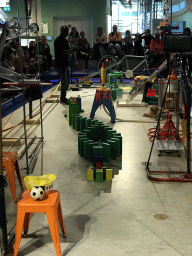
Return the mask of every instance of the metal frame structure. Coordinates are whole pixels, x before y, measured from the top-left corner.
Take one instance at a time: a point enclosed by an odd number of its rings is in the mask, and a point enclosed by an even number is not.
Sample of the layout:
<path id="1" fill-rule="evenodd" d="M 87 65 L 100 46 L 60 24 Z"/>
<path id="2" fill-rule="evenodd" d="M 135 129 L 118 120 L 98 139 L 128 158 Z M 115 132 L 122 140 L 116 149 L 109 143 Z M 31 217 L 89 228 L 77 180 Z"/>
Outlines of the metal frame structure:
<path id="1" fill-rule="evenodd" d="M 0 61 L 5 46 L 8 44 L 5 44 L 8 32 L 11 29 L 15 29 L 18 31 L 16 35 L 13 39 L 19 37 L 20 58 L 21 64 L 21 75 L 8 69 L 4 68 L 0 66 L 0 76 L 12 82 L 17 83 L 23 87 L 19 88 L 12 88 L 14 89 L 9 88 L 9 90 L 13 90 L 17 89 L 23 91 L 23 106 L 24 128 L 25 151 L 26 155 L 26 166 L 27 174 L 29 174 L 29 170 L 33 170 L 37 159 L 36 152 L 38 152 L 38 148 L 36 146 L 35 150 L 31 156 L 32 158 L 29 165 L 28 156 L 28 149 L 29 145 L 27 143 L 26 115 L 25 103 L 25 99 L 24 95 L 26 90 L 27 78 L 23 73 L 23 62 L 21 56 L 21 29 L 24 29 L 25 31 L 29 31 L 29 29 L 36 29 L 37 41 L 38 45 L 38 32 L 39 28 L 37 24 L 37 4 L 36 0 L 35 0 L 36 18 L 36 24 L 29 25 L 29 21 L 31 13 L 31 2 L 34 0 L 24 0 L 26 13 L 26 27 L 21 27 L 19 23 L 19 12 L 17 9 L 18 16 L 18 20 L 16 25 L 11 25 L 6 20 L 5 24 L 0 24 L 2 31 L 0 41 Z M 5 204 L 4 187 L 2 165 L 2 119 L 0 122 L 0 131 L 1 135 L 0 142 L 0 239 L 1 255 L 5 254 L 8 248 L 8 243 L 13 239 L 14 233 L 10 236 L 9 242 L 7 238 L 6 214 Z M 41 98 L 40 100 L 40 108 L 41 130 L 41 136 L 37 145 L 38 145 L 39 149 L 43 143 L 43 139 L 42 108 Z M 39 47 L 37 47 L 38 51 L 38 67 L 40 71 L 39 62 Z M 1 95 L 0 97 L 0 119 L 1 119 Z M 37 76 L 34 80 L 40 81 Z M 20 6 L 17 2 L 17 8 Z M 11 146 L 13 147 L 15 143 Z M 21 153 L 24 154 L 24 151 Z M 11 39 L 9 43 L 12 41 Z M 0 64 L 1 65 L 1 61 Z"/>
<path id="2" fill-rule="evenodd" d="M 170 83 L 170 75 L 169 75 L 169 79 L 166 87 L 164 96 L 160 112 L 158 119 L 156 128 L 152 143 L 151 149 L 149 155 L 148 161 L 146 163 L 145 161 L 147 175 L 149 179 L 160 181 L 181 182 L 192 182 L 191 165 L 191 152 L 190 131 L 190 124 L 191 102 L 191 90 L 192 86 L 190 81 L 189 74 L 185 74 L 181 69 L 181 63 L 179 66 L 179 77 L 180 77 L 179 81 L 179 85 L 182 89 L 186 91 L 187 98 L 185 103 L 184 101 L 184 103 L 186 107 L 187 127 L 186 126 L 187 132 L 186 154 L 187 166 L 187 172 L 181 171 L 183 172 L 155 171 L 150 171 L 149 167 L 150 163 L 150 160 L 153 148 L 155 142 L 156 136 L 158 133 L 160 125 L 160 121 L 161 115 L 165 100 L 168 86 Z M 170 177 L 166 178 L 157 178 L 152 176 L 152 174 L 166 174 Z M 167 62 L 169 67 L 169 74 L 172 74 L 171 73 L 171 61 L 170 54 L 168 54 Z M 175 53 L 174 56 L 181 59 L 182 55 L 181 52 L 179 55 Z M 179 174 L 179 178 L 177 177 L 171 177 L 171 175 L 174 175 L 178 176 Z M 178 130 L 177 132 L 177 138 L 178 136 Z M 177 122 L 177 127 L 178 125 L 178 120 Z M 170 29 L 172 28 L 171 26 Z"/>

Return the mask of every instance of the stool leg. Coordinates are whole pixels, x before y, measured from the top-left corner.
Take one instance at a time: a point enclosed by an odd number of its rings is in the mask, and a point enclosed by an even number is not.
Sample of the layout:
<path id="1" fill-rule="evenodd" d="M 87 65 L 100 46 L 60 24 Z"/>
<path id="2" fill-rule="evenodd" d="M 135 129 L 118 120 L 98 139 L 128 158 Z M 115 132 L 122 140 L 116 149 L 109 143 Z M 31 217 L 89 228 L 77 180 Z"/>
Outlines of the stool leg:
<path id="1" fill-rule="evenodd" d="M 58 215 L 57 210 L 56 208 L 52 208 L 50 209 L 46 212 L 49 225 L 49 226 L 51 232 L 52 238 L 56 252 L 57 256 L 61 256 L 60 242 L 59 233 L 58 220 L 57 213 Z"/>
<path id="2" fill-rule="evenodd" d="M 64 222 L 63 215 L 62 214 L 62 210 L 60 202 L 59 201 L 58 207 L 57 211 L 58 209 L 58 217 L 60 226 L 64 237 L 67 237 L 67 235 L 65 231 Z"/>
<path id="3" fill-rule="evenodd" d="M 14 201 L 17 202 L 16 193 L 15 175 L 14 170 L 14 164 L 9 162 L 9 163 L 6 164 L 5 169 L 6 167 L 6 172 L 7 176 L 11 191 Z"/>
<path id="4" fill-rule="evenodd" d="M 27 233 L 28 233 L 29 226 L 31 215 L 31 213 L 25 213 L 24 226 L 24 237 L 27 237 Z"/>
<path id="5" fill-rule="evenodd" d="M 20 244 L 21 237 L 22 233 L 24 220 L 25 216 L 25 214 L 18 206 L 17 214 L 16 229 L 15 235 L 15 239 L 14 252 L 13 256 L 17 256 Z"/>
<path id="6" fill-rule="evenodd" d="M 23 190 L 23 186 L 21 177 L 19 165 L 18 160 L 16 160 L 15 164 L 15 168 L 18 179 L 22 190 Z"/>

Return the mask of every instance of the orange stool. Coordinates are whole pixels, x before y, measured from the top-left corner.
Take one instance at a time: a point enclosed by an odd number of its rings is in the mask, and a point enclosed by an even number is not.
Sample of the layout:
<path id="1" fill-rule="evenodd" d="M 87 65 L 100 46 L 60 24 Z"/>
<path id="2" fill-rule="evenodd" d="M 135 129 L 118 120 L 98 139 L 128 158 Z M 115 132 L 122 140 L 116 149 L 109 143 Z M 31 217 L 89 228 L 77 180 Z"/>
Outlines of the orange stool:
<path id="1" fill-rule="evenodd" d="M 46 213 L 47 215 L 48 222 L 57 256 L 61 256 L 60 241 L 59 235 L 58 220 L 64 237 L 67 237 L 65 230 L 63 218 L 59 192 L 56 190 L 52 190 L 45 192 L 44 198 L 43 199 L 39 201 L 35 201 L 31 198 L 29 190 L 26 190 L 21 197 L 17 205 L 17 217 L 15 237 L 14 256 L 17 256 L 20 243 L 23 226 L 24 223 L 24 237 L 26 237 L 28 232 L 31 213 L 33 212 Z"/>
<path id="2" fill-rule="evenodd" d="M 16 188 L 15 177 L 14 168 L 15 166 L 16 173 L 22 190 L 23 190 L 23 186 L 21 177 L 19 165 L 18 161 L 18 157 L 16 152 L 4 152 L 2 153 L 3 157 L 2 166 L 5 167 L 6 171 L 6 173 L 10 187 L 13 198 L 15 202 L 17 202 L 16 193 Z"/>

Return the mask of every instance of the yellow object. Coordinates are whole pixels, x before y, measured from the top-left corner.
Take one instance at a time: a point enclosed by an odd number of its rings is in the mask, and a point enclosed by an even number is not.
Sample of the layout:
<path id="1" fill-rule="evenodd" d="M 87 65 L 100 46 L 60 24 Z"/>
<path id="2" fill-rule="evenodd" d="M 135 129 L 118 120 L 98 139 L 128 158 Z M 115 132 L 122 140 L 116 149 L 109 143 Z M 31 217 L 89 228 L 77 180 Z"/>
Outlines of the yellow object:
<path id="1" fill-rule="evenodd" d="M 86 81 L 81 85 L 85 86 L 83 85 L 90 85 L 94 83 L 90 80 L 92 79 L 90 79 Z"/>
<path id="2" fill-rule="evenodd" d="M 24 177 L 24 182 L 27 189 L 31 191 L 34 186 L 47 186 L 51 185 L 56 178 L 57 177 L 53 174 L 45 174 L 47 175 L 37 176 L 28 176 Z"/>
<path id="3" fill-rule="evenodd" d="M 110 180 L 111 182 L 112 178 L 112 169 L 106 169 L 106 180 Z"/>
<path id="4" fill-rule="evenodd" d="M 87 169 L 87 180 L 89 181 L 93 181 L 94 179 L 93 169 Z"/>
<path id="5" fill-rule="evenodd" d="M 106 81 L 106 68 L 101 68 L 101 84 L 104 85 L 105 85 Z"/>
<path id="6" fill-rule="evenodd" d="M 142 80 L 144 78 L 149 78 L 149 76 L 136 76 L 136 78 L 138 78 Z M 153 83 L 155 81 L 156 77 L 154 78 L 153 78 L 151 82 Z"/>

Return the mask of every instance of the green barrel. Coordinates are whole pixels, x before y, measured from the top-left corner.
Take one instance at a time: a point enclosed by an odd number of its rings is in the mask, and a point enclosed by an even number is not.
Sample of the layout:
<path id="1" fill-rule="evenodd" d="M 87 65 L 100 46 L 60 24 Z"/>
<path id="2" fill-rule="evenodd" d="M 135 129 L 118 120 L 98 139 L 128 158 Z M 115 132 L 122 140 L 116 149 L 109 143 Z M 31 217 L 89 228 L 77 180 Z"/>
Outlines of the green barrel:
<path id="1" fill-rule="evenodd" d="M 85 132 L 79 132 L 78 135 L 87 135 L 87 133 Z"/>
<path id="2" fill-rule="evenodd" d="M 117 133 L 114 135 L 121 136 L 122 136 L 121 133 Z"/>
<path id="3" fill-rule="evenodd" d="M 103 125 L 103 122 L 99 121 L 97 123 L 98 127 L 99 125 L 98 134 L 98 140 L 102 140 L 101 133 L 101 125 Z"/>
<path id="4" fill-rule="evenodd" d="M 112 138 L 109 140 L 117 142 L 116 143 L 116 149 L 117 155 L 115 156 L 120 157 L 121 153 L 121 143 L 120 139 L 116 138 Z"/>
<path id="5" fill-rule="evenodd" d="M 111 148 L 111 159 L 116 160 L 117 155 L 116 146 L 116 142 L 115 141 L 107 140 L 107 143 L 110 144 Z"/>
<path id="6" fill-rule="evenodd" d="M 87 118 L 86 117 L 82 117 L 82 119 L 80 119 L 80 131 L 82 132 L 86 127 L 86 120 Z"/>
<path id="7" fill-rule="evenodd" d="M 73 114 L 73 121 L 72 124 L 74 130 L 75 128 L 75 117 L 77 116 L 81 116 L 78 114 Z"/>
<path id="8" fill-rule="evenodd" d="M 75 119 L 75 129 L 76 131 L 80 131 L 80 119 L 82 119 L 82 116 L 78 115 L 80 116 L 76 116 Z"/>
<path id="9" fill-rule="evenodd" d="M 82 131 L 86 133 L 88 138 L 91 139 L 91 131 L 88 127 L 87 129 L 85 129 Z"/>
<path id="10" fill-rule="evenodd" d="M 93 120 L 92 118 L 91 123 L 91 125 L 95 125 L 97 120 Z"/>
<path id="11" fill-rule="evenodd" d="M 83 157 L 84 157 L 84 146 L 83 142 L 86 141 L 90 140 L 87 138 L 80 138 L 80 156 Z"/>
<path id="12" fill-rule="evenodd" d="M 100 133 L 101 141 L 104 141 L 104 127 L 106 127 L 106 125 L 102 124 L 100 126 Z"/>
<path id="13" fill-rule="evenodd" d="M 114 130 L 108 130 L 107 133 L 107 139 L 111 139 L 114 133 L 115 135 L 116 133 L 116 131 Z"/>
<path id="14" fill-rule="evenodd" d="M 86 129 L 91 126 L 91 124 L 92 118 L 87 118 L 86 123 Z"/>
<path id="15" fill-rule="evenodd" d="M 103 149 L 103 161 L 109 163 L 111 163 L 111 147 L 109 143 L 102 143 Z"/>
<path id="16" fill-rule="evenodd" d="M 104 128 L 104 134 L 103 132 L 104 136 L 104 142 L 107 142 L 107 134 L 108 130 L 112 130 L 112 128 L 107 126 L 105 127 Z"/>
<path id="17" fill-rule="evenodd" d="M 96 169 L 96 182 L 103 182 L 103 169 Z"/>
<path id="18" fill-rule="evenodd" d="M 89 143 L 93 143 L 93 140 L 84 140 L 83 143 L 83 151 L 84 157 L 85 159 L 89 159 L 90 152 L 88 151 L 90 151 L 89 147 Z"/>
<path id="19" fill-rule="evenodd" d="M 87 138 L 87 135 L 78 135 L 78 152 L 80 155 L 80 139 L 83 138 Z"/>
<path id="20" fill-rule="evenodd" d="M 91 131 L 87 129 L 83 129 L 83 131 L 81 132 L 86 133 L 86 134 L 88 138 L 88 132 Z"/>
<path id="21" fill-rule="evenodd" d="M 98 141 L 99 139 L 99 135 L 98 137 L 99 133 L 99 128 L 100 130 L 99 125 L 95 125 L 97 124 L 90 126 L 95 128 L 95 132 L 94 137 L 95 137 L 95 141 Z"/>
<path id="22" fill-rule="evenodd" d="M 89 159 L 92 163 L 93 161 L 93 146 L 99 146 L 99 143 L 97 142 L 93 142 L 89 143 L 89 148 L 90 146 L 89 151 L 90 149 L 89 154 L 90 152 L 89 156 Z"/>
<path id="23" fill-rule="evenodd" d="M 120 153 L 122 156 L 122 136 L 119 136 L 115 134 L 112 138 L 115 138 L 120 139 Z"/>
<path id="24" fill-rule="evenodd" d="M 95 128 L 96 127 L 91 126 L 90 128 L 89 126 L 89 130 L 91 130 L 91 135 L 90 140 L 91 138 L 94 142 L 96 139 L 95 131 L 96 133 Z"/>
<path id="25" fill-rule="evenodd" d="M 95 156 L 95 154 L 101 154 L 103 156 L 103 147 L 102 146 L 93 146 L 93 157 Z M 94 159 L 94 158 L 93 159 Z"/>

